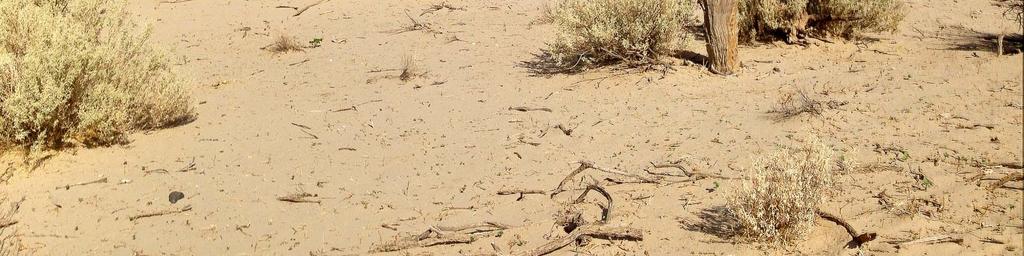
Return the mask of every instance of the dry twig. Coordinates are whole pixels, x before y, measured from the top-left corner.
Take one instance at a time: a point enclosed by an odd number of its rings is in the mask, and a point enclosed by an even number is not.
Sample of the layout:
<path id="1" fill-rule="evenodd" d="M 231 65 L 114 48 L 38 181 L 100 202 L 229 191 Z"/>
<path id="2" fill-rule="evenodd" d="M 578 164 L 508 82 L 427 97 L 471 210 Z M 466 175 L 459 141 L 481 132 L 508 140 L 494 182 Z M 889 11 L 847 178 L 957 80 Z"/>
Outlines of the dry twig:
<path id="1" fill-rule="evenodd" d="M 298 16 L 302 14 L 306 11 L 315 6 L 323 3 L 328 1 L 330 0 L 319 0 L 319 1 L 301 8 L 298 8 L 296 13 L 293 16 L 293 17 Z"/>
<path id="2" fill-rule="evenodd" d="M 298 192 L 300 193 L 295 193 L 279 197 L 276 199 L 279 201 L 295 203 L 321 203 L 320 200 L 309 199 L 318 197 L 318 195 L 304 192 Z"/>
<path id="3" fill-rule="evenodd" d="M 147 213 L 134 216 L 130 216 L 128 220 L 133 221 L 144 218 L 159 216 L 170 214 L 174 214 L 186 212 L 192 210 L 192 207 L 189 205 L 187 205 L 180 209 L 170 210 L 164 210 L 156 212 L 151 213 Z"/>
<path id="4" fill-rule="evenodd" d="M 1018 172 L 1014 173 L 1012 173 L 1008 174 L 1002 178 L 1001 178 L 996 182 L 992 184 L 988 187 L 988 190 L 994 190 L 998 188 L 1002 187 L 1007 183 L 1013 181 L 1024 181 L 1024 173 Z"/>
<path id="5" fill-rule="evenodd" d="M 897 248 L 904 248 L 911 245 L 922 244 L 930 244 L 943 243 L 950 242 L 959 244 L 963 242 L 963 238 L 954 237 L 947 235 L 940 235 L 938 236 L 928 237 L 914 240 L 901 243 L 897 244 Z"/>
<path id="6" fill-rule="evenodd" d="M 525 112 L 534 111 L 538 111 L 551 112 L 553 111 L 549 108 L 543 107 L 538 108 L 532 107 L 524 107 L 520 106 L 522 107 L 509 107 L 508 110 L 513 111 Z"/>
<path id="7" fill-rule="evenodd" d="M 97 180 L 85 182 L 75 183 L 77 184 L 70 184 L 56 187 L 56 189 L 63 189 L 68 190 L 73 187 L 88 185 L 93 184 L 103 183 L 107 183 L 108 182 L 108 178 L 104 177 Z"/>

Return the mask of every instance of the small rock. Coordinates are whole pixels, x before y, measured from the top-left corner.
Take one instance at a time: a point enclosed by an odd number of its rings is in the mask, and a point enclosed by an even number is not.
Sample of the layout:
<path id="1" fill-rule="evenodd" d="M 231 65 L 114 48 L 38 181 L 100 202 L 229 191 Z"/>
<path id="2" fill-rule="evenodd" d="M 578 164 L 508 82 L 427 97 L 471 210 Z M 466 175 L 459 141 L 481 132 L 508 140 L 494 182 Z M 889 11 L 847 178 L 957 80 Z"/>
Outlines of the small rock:
<path id="1" fill-rule="evenodd" d="M 174 204 L 178 201 L 184 198 L 184 194 L 182 192 L 174 191 L 169 194 L 168 199 L 170 203 Z"/>

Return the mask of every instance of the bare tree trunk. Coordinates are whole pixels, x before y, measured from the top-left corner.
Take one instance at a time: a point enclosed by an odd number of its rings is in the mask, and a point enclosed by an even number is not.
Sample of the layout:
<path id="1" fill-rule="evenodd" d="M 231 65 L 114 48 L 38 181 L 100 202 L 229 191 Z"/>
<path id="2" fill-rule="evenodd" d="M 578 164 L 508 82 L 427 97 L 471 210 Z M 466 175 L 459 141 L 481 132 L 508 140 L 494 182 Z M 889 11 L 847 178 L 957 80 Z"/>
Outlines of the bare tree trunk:
<path id="1" fill-rule="evenodd" d="M 704 11 L 706 36 L 709 64 L 709 69 L 716 74 L 727 75 L 733 74 L 739 70 L 739 62 L 737 58 L 738 38 L 738 9 L 737 0 L 701 0 Z"/>

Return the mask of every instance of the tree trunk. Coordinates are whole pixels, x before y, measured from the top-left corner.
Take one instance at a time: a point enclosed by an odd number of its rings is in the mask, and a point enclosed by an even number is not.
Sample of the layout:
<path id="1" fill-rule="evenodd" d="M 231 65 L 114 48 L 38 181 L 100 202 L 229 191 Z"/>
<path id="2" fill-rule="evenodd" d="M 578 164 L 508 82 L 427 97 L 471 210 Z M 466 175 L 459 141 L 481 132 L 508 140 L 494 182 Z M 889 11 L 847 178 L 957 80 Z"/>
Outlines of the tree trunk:
<path id="1" fill-rule="evenodd" d="M 701 0 L 704 10 L 706 37 L 709 65 L 709 69 L 716 74 L 725 75 L 731 75 L 738 71 L 739 67 L 739 63 L 737 59 L 738 37 L 738 9 L 737 0 Z"/>

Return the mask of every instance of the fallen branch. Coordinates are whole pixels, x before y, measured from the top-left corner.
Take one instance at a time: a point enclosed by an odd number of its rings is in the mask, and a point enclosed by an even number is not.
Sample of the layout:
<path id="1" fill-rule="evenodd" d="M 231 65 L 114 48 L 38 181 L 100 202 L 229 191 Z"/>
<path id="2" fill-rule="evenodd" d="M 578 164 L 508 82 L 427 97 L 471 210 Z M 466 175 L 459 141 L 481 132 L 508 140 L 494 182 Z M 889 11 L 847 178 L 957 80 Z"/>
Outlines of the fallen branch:
<path id="1" fill-rule="evenodd" d="M 579 162 L 580 166 L 576 169 L 568 174 L 551 193 L 550 196 L 553 197 L 560 193 L 567 191 L 564 187 L 567 184 L 578 174 L 588 169 L 594 169 L 599 171 L 623 176 L 635 179 L 640 183 L 659 183 L 659 181 L 653 178 L 644 177 L 610 168 L 606 168 L 600 167 L 589 161 L 583 160 Z M 625 181 L 620 183 L 626 183 Z"/>
<path id="2" fill-rule="evenodd" d="M 509 107 L 508 110 L 512 111 L 527 112 L 532 111 L 536 111 L 553 112 L 550 108 L 542 107 L 538 108 L 532 107 Z"/>
<path id="3" fill-rule="evenodd" d="M 581 194 L 574 202 L 574 204 L 578 204 L 583 202 L 589 191 L 596 191 L 606 198 L 607 202 L 606 206 L 601 206 L 602 210 L 602 215 L 600 223 L 606 223 L 610 219 L 613 202 L 611 195 L 602 187 L 597 185 L 592 184 L 587 186 L 585 190 Z"/>
<path id="4" fill-rule="evenodd" d="M 653 172 L 645 168 L 645 172 L 654 175 L 668 176 L 683 177 L 691 177 L 694 173 L 687 170 L 686 167 L 676 163 L 656 164 L 651 162 L 652 167 L 656 169 L 659 168 L 676 168 L 683 172 L 685 176 L 673 174 L 665 173 L 661 173 Z"/>
<path id="5" fill-rule="evenodd" d="M 910 245 L 921 244 L 930 244 L 943 243 L 950 242 L 959 244 L 963 242 L 962 238 L 953 237 L 948 235 L 939 235 L 941 236 L 936 236 L 924 238 L 919 239 L 901 243 L 897 244 L 897 248 L 903 248 Z"/>
<path id="6" fill-rule="evenodd" d="M 562 248 L 582 237 L 590 237 L 611 240 L 628 240 L 637 241 L 643 239 L 643 231 L 638 229 L 626 227 L 612 227 L 600 225 L 584 225 L 575 229 L 566 236 L 551 241 L 539 247 L 529 251 L 517 254 L 521 256 L 540 256 L 549 254 Z"/>
<path id="7" fill-rule="evenodd" d="M 1002 178 L 1001 178 L 996 182 L 990 185 L 987 189 L 990 190 L 994 190 L 998 188 L 1002 187 L 1007 183 L 1013 181 L 1024 181 L 1024 173 L 1020 172 L 1016 172 L 1018 173 L 1012 173 L 1008 174 Z"/>
<path id="8" fill-rule="evenodd" d="M 107 183 L 109 179 L 105 177 L 100 179 L 92 181 L 87 182 L 83 182 L 74 184 L 70 184 L 56 187 L 56 189 L 63 189 L 68 190 L 73 187 L 88 185 L 92 184 L 103 183 Z"/>
<path id="9" fill-rule="evenodd" d="M 446 244 L 471 243 L 476 240 L 475 234 L 504 230 L 510 228 L 506 225 L 493 222 L 479 223 L 456 226 L 432 226 L 422 233 L 418 235 L 397 239 L 377 246 L 370 252 L 391 252 L 404 250 L 414 248 L 427 247 Z"/>
<path id="10" fill-rule="evenodd" d="M 295 193 L 283 196 L 277 198 L 278 201 L 281 201 L 295 203 L 321 203 L 321 201 L 319 200 L 308 199 L 317 197 L 317 195 L 303 192 L 301 193 Z"/>
<path id="11" fill-rule="evenodd" d="M 873 232 L 863 233 L 857 232 L 855 228 L 846 221 L 840 217 L 824 211 L 820 210 L 816 211 L 817 215 L 825 219 L 833 222 L 838 224 L 843 227 L 851 237 L 852 239 L 847 245 L 851 248 L 858 247 L 865 243 L 873 240 L 877 238 L 877 234 Z"/>
<path id="12" fill-rule="evenodd" d="M 130 216 L 128 220 L 133 221 L 144 218 L 159 216 L 170 214 L 174 214 L 186 212 L 192 210 L 192 206 L 188 205 L 180 209 L 176 210 L 164 210 L 156 212 L 137 215 L 135 216 Z"/>

